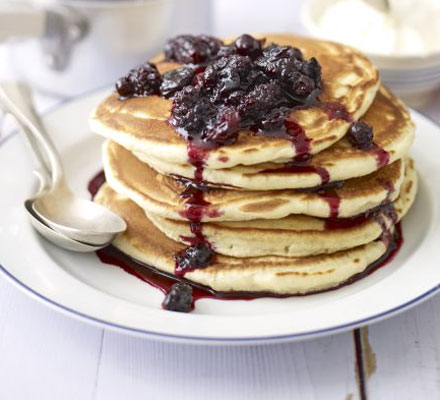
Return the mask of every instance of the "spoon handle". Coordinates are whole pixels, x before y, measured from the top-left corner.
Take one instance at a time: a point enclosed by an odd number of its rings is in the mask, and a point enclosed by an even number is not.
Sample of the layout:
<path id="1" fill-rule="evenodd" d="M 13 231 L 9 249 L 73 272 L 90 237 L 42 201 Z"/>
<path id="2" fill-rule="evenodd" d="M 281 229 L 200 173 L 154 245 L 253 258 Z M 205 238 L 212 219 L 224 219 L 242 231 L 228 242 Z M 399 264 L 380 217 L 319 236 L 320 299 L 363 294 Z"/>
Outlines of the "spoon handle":
<path id="1" fill-rule="evenodd" d="M 0 83 L 0 102 L 7 112 L 14 116 L 28 138 L 30 145 L 42 168 L 46 172 L 51 176 L 52 186 L 56 186 L 63 181 L 63 170 L 59 156 L 50 138 L 43 125 L 41 120 L 35 112 L 29 87 L 24 83 L 16 81 L 6 81 Z"/>
<path id="2" fill-rule="evenodd" d="M 50 173 L 50 167 L 48 162 L 46 158 L 43 154 L 39 145 L 34 136 L 27 127 L 23 125 L 15 118 L 15 120 L 22 130 L 26 137 L 28 141 L 28 143 L 31 147 L 38 162 L 40 164 L 38 169 L 46 176 L 46 180 L 47 182 L 47 177 Z M 12 115 L 8 108 L 7 108 L 5 104 L 0 100 L 0 108 L 4 108 L 5 114 Z M 0 92 L 2 92 L 1 83 L 0 85 Z"/>

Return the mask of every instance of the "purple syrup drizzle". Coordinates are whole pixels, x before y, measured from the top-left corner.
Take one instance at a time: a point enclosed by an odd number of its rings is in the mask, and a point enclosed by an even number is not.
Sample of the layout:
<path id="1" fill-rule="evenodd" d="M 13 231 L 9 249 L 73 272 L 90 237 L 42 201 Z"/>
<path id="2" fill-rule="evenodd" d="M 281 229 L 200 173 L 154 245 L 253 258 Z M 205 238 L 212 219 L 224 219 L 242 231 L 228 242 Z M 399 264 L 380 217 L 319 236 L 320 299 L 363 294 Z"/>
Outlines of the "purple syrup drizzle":
<path id="1" fill-rule="evenodd" d="M 330 191 L 326 192 L 318 193 L 319 197 L 326 201 L 329 207 L 329 218 L 334 218 L 334 219 L 338 218 L 341 200 L 339 196 L 336 191 Z"/>
<path id="2" fill-rule="evenodd" d="M 333 230 L 338 229 L 344 229 L 353 228 L 362 225 L 367 222 L 372 218 L 381 226 L 383 232 L 387 231 L 385 222 L 382 218 L 382 213 L 385 213 L 388 217 L 392 219 L 393 223 L 397 224 L 397 214 L 394 207 L 393 203 L 384 203 L 366 212 L 352 217 L 342 218 L 338 218 L 332 217 L 325 219 L 325 229 Z"/>
<path id="3" fill-rule="evenodd" d="M 95 195 L 96 195 L 99 189 L 106 181 L 106 179 L 104 171 L 102 170 L 97 173 L 90 181 L 87 188 L 89 193 L 90 193 L 93 199 Z"/>
<path id="4" fill-rule="evenodd" d="M 329 119 L 340 119 L 350 123 L 353 122 L 353 118 L 347 110 L 341 103 L 335 102 L 318 102 L 314 105 L 316 106 L 324 111 L 328 115 Z"/>
<path id="5" fill-rule="evenodd" d="M 97 251 L 97 256 L 103 264 L 118 266 L 126 272 L 167 294 L 174 283 L 179 282 L 183 282 L 191 286 L 193 290 L 193 297 L 194 301 L 204 298 L 208 298 L 220 300 L 249 300 L 268 297 L 273 298 L 300 297 L 332 291 L 349 285 L 371 274 L 393 260 L 396 255 L 403 244 L 403 240 L 400 223 L 395 226 L 395 234 L 392 236 L 393 240 L 389 244 L 385 253 L 380 258 L 370 265 L 363 271 L 351 277 L 347 280 L 336 286 L 331 288 L 303 294 L 287 295 L 282 295 L 269 292 L 224 292 L 216 291 L 210 288 L 193 282 L 180 277 L 165 273 L 151 266 L 142 263 L 128 256 L 112 246 Z"/>
<path id="6" fill-rule="evenodd" d="M 310 144 L 311 140 L 307 136 L 302 126 L 295 121 L 290 119 L 286 119 L 284 123 L 286 133 L 291 141 L 295 150 L 295 155 L 292 160 L 297 163 L 304 163 L 309 161 L 311 157 L 310 149 L 311 150 Z"/>
<path id="7" fill-rule="evenodd" d="M 207 150 L 197 145 L 193 141 L 189 141 L 187 146 L 188 158 L 189 163 L 195 168 L 193 180 L 185 180 L 180 182 L 186 184 L 186 189 L 181 193 L 180 197 L 185 200 L 185 209 L 178 213 L 189 222 L 190 229 L 193 236 L 180 236 L 184 242 L 188 243 L 190 247 L 199 244 L 206 246 L 209 250 L 213 252 L 213 261 L 215 258 L 215 254 L 212 249 L 212 245 L 203 233 L 203 224 L 202 220 L 204 217 L 215 218 L 221 216 L 218 210 L 208 208 L 211 204 L 206 200 L 204 195 L 209 189 L 203 179 L 203 175 L 205 163 L 208 156 Z M 186 273 L 203 267 L 186 263 L 179 263 L 179 260 L 185 258 L 188 247 L 175 254 L 175 274 L 180 277 L 184 277 Z"/>
<path id="8" fill-rule="evenodd" d="M 376 161 L 378 170 L 379 169 L 389 164 L 390 157 L 389 153 L 384 149 L 375 143 L 372 143 L 372 146 L 368 151 L 375 157 Z"/>
<path id="9" fill-rule="evenodd" d="M 118 266 L 126 272 L 130 274 L 167 294 L 174 283 L 179 282 L 183 282 L 191 285 L 193 292 L 193 297 L 194 301 L 205 298 L 228 300 L 249 300 L 257 298 L 270 297 L 279 298 L 305 296 L 335 290 L 353 283 L 369 275 L 389 262 L 391 262 L 403 244 L 403 240 L 400 223 L 395 224 L 395 232 L 392 243 L 390 242 L 384 255 L 375 262 L 369 265 L 364 271 L 353 276 L 346 281 L 332 288 L 305 294 L 287 295 L 280 295 L 269 292 L 219 292 L 207 287 L 173 275 L 165 273 L 151 266 L 142 263 L 128 256 L 112 246 L 109 246 L 96 252 L 97 256 L 103 264 Z M 326 220 L 326 226 L 330 229 L 340 229 L 352 227 L 365 221 L 365 215 L 356 217 L 336 220 Z M 106 181 L 103 172 L 99 172 L 90 182 L 88 187 L 92 197 L 96 195 L 98 188 Z M 389 237 L 384 242 L 388 241 Z"/>

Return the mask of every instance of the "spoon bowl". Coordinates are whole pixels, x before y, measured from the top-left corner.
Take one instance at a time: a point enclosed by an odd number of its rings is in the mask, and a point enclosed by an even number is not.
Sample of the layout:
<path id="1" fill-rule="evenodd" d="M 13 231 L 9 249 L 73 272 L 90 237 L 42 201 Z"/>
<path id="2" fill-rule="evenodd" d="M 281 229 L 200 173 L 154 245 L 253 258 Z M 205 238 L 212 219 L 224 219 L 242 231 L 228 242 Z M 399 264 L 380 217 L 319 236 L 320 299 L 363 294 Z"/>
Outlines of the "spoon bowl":
<path id="1" fill-rule="evenodd" d="M 117 215 L 106 208 L 94 202 L 75 196 L 66 188 L 60 188 L 58 189 L 49 191 L 35 199 L 32 205 L 32 209 L 42 221 L 58 232 L 75 240 L 93 245 L 105 245 L 111 242 L 118 235 L 126 230 L 126 222 Z"/>
<path id="2" fill-rule="evenodd" d="M 28 218 L 31 224 L 37 231 L 39 233 L 49 241 L 57 246 L 65 249 L 70 251 L 81 252 L 93 252 L 100 249 L 107 245 L 93 245 L 77 241 L 70 238 L 54 230 L 39 219 L 38 215 L 34 212 L 33 207 L 33 198 L 25 201 L 24 205 L 28 213 Z"/>
<path id="3" fill-rule="evenodd" d="M 24 205 L 32 215 L 49 228 L 65 237 L 84 244 L 103 247 L 107 245 L 126 229 L 126 222 L 113 212 L 91 201 L 79 198 L 72 193 L 65 182 L 61 160 L 39 116 L 35 113 L 29 88 L 24 84 L 20 82 L 9 81 L 0 83 L 0 102 L 3 109 L 14 117 L 27 137 L 34 154 L 40 165 L 37 171 L 40 179 L 40 189 L 37 196 Z M 39 231 L 43 231 L 53 239 L 53 232 L 49 232 L 33 219 Z"/>

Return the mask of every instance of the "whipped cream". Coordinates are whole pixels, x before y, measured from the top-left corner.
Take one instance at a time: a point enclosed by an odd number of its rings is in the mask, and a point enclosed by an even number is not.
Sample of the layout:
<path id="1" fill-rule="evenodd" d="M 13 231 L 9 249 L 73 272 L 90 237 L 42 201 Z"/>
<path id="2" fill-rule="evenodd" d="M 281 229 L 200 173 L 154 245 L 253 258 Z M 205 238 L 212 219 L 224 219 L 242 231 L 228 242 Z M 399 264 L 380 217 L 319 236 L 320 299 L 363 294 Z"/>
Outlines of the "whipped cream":
<path id="1" fill-rule="evenodd" d="M 440 51 L 440 0 L 389 0 L 391 9 L 389 13 L 379 11 L 363 0 L 339 0 L 331 2 L 321 13 L 316 22 L 328 39 L 348 44 L 370 53 L 388 55 L 406 55 L 421 56 Z"/>

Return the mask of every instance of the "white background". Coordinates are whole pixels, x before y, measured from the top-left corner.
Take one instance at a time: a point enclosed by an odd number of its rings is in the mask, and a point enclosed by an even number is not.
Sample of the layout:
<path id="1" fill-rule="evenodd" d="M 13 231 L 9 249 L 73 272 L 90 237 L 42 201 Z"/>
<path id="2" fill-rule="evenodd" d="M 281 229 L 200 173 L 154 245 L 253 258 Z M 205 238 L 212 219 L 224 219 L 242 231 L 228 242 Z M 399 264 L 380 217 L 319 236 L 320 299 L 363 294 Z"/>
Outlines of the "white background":
<path id="1" fill-rule="evenodd" d="M 356 374 L 354 344 L 352 332 L 311 341 L 278 345 L 242 347 L 202 347 L 161 343 L 115 333 L 71 319 L 31 299 L 4 278 L 0 276 L 0 400 L 43 399 L 81 400 L 86 399 L 194 399 L 359 399 L 359 384 Z M 440 399 L 440 297 L 436 297 L 402 315 L 364 329 L 363 354 L 367 388 L 368 399 Z M 217 34 L 230 34 L 246 31 L 301 31 L 298 16 L 299 1 L 287 0 L 216 0 L 214 30 Z M 13 76 L 4 48 L 0 47 L 0 79 Z M 440 92 L 434 100 L 422 110 L 440 122 Z M 37 96 L 39 109 L 43 110 L 59 100 L 41 95 Z"/>

